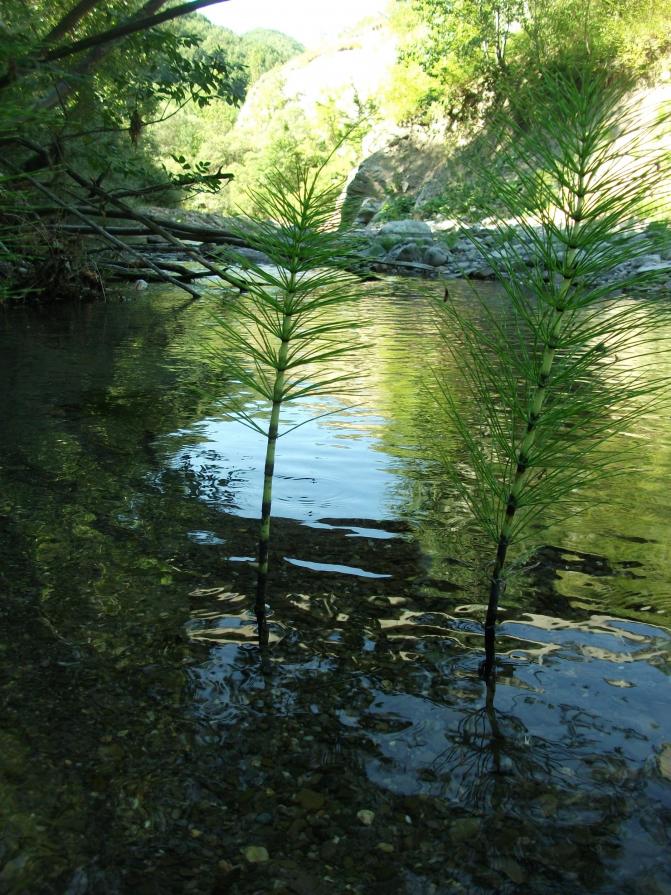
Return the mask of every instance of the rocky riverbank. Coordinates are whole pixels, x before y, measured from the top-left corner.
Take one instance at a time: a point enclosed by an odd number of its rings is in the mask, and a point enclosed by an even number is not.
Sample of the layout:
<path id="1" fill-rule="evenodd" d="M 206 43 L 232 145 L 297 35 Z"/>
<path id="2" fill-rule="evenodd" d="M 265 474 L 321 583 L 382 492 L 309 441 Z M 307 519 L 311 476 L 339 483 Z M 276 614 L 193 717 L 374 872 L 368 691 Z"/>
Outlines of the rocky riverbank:
<path id="1" fill-rule="evenodd" d="M 539 264 L 533 230 L 512 227 L 501 229 L 495 220 L 467 224 L 449 219 L 422 220 L 410 218 L 377 223 L 373 204 L 364 202 L 358 218 L 350 233 L 356 241 L 361 262 L 357 267 L 358 272 L 448 280 L 461 279 L 492 280 L 502 275 L 514 276 L 516 270 L 528 272 Z M 230 247 L 256 264 L 272 263 L 269 259 L 233 235 L 240 222 L 215 214 L 150 208 L 136 213 L 146 229 L 133 231 L 134 239 L 129 248 L 135 256 L 148 254 L 144 263 L 128 256 L 123 263 L 116 261 L 107 273 L 122 279 L 183 281 L 183 287 L 197 295 L 193 281 L 221 270 L 225 273 L 232 263 L 230 282 L 235 283 L 234 263 L 228 253 Z M 634 257 L 608 273 L 600 282 L 654 281 L 656 287 L 671 290 L 671 231 L 663 223 L 640 224 L 633 234 Z M 541 278 L 550 274 L 541 268 L 538 272 Z M 136 222 L 129 219 L 123 226 Z"/>
<path id="2" fill-rule="evenodd" d="M 391 274 L 421 276 L 445 279 L 495 279 L 495 269 L 510 272 L 520 268 L 533 268 L 537 263 L 537 257 L 528 235 L 519 228 L 513 228 L 503 234 L 495 223 L 486 222 L 465 226 L 451 220 L 423 221 L 406 219 L 358 228 L 352 231 L 360 242 L 362 255 L 367 259 L 372 269 Z M 667 228 L 656 224 L 639 227 L 634 237 L 636 257 L 610 272 L 609 278 L 620 279 L 646 274 L 653 276 L 663 288 L 671 288 L 671 247 Z"/>

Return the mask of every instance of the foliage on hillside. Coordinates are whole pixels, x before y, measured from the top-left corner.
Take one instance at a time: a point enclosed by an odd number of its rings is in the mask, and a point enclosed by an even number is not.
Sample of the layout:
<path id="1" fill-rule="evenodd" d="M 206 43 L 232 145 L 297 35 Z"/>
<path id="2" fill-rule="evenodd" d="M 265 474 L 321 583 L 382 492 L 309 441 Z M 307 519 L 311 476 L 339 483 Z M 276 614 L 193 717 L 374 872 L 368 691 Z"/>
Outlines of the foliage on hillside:
<path id="1" fill-rule="evenodd" d="M 198 43 L 191 53 L 197 57 L 206 56 L 214 52 L 221 52 L 239 80 L 239 96 L 244 101 L 251 87 L 268 71 L 283 64 L 303 50 L 302 44 L 292 38 L 277 31 L 262 29 L 256 29 L 241 36 L 226 28 L 212 24 L 204 16 L 196 14 L 178 21 L 173 27 L 183 34 L 193 36 Z M 192 104 L 178 110 L 168 125 L 158 128 L 152 133 L 162 154 L 170 147 L 183 153 L 206 142 L 210 131 L 231 127 L 236 120 L 240 104 L 231 105 L 222 97 L 213 97 L 206 107 Z"/>
<path id="2" fill-rule="evenodd" d="M 488 110 L 506 108 L 510 114 L 524 117 L 527 99 L 543 74 L 596 70 L 604 65 L 636 79 L 654 76 L 656 63 L 671 47 L 671 14 L 660 0 L 649 0 L 614 4 L 609 0 L 535 0 L 529 3 L 507 0 L 390 0 L 384 20 L 360 24 L 322 51 L 322 58 L 339 48 L 344 70 L 348 65 L 346 53 L 359 46 L 367 49 L 371 67 L 380 64 L 372 45 L 373 33 L 383 33 L 389 46 L 397 47 L 397 61 L 386 70 L 384 82 L 372 93 L 353 98 L 338 76 L 321 84 L 321 94 L 309 102 L 293 93 L 297 74 L 303 77 L 307 92 L 314 94 L 314 55 L 306 54 L 291 63 L 290 70 L 275 69 L 257 82 L 242 115 L 215 104 L 200 112 L 181 113 L 185 128 L 175 133 L 174 146 L 180 139 L 191 154 L 208 158 L 236 176 L 223 195 L 196 199 L 199 206 L 255 211 L 245 200 L 246 192 L 273 166 L 284 170 L 296 160 L 320 162 L 356 119 L 362 121 L 357 137 L 337 159 L 338 175 L 362 161 L 361 141 L 367 132 L 416 125 L 440 130 L 452 148 L 445 149 L 455 160 L 448 196 L 433 197 L 422 211 L 472 215 L 483 205 L 482 187 L 474 175 L 493 145 Z M 404 205 L 412 204 L 410 196 L 399 194 Z M 170 143 L 162 141 L 162 154 Z"/>
<path id="3" fill-rule="evenodd" d="M 205 109 L 185 108 L 170 123 L 155 130 L 157 156 L 170 166 L 170 158 L 178 152 L 207 159 L 235 176 L 226 190 L 215 197 L 199 196 L 192 204 L 199 208 L 230 212 L 241 210 L 254 213 L 255 209 L 249 195 L 270 170 L 278 169 L 287 174 L 297 164 L 322 164 L 346 133 L 352 135 L 330 162 L 331 173 L 344 178 L 360 159 L 361 137 L 377 115 L 378 103 L 369 101 L 365 90 L 358 90 L 357 72 L 350 69 L 350 58 L 343 54 L 364 50 L 367 44 L 359 29 L 355 29 L 320 52 L 306 53 L 291 61 L 287 69 L 275 63 L 279 53 L 296 55 L 297 44 L 279 43 L 285 37 L 274 32 L 252 31 L 241 39 L 249 54 L 249 71 L 258 70 L 262 75 L 251 85 L 243 109 L 232 109 L 215 101 Z M 313 63 L 320 69 L 324 60 L 332 57 L 335 76 L 331 79 L 320 70 L 315 74 Z M 252 58 L 259 50 L 262 40 L 264 48 L 263 64 L 272 66 L 269 70 L 255 69 Z M 373 65 L 366 59 L 367 67 L 377 72 L 377 59 Z"/>
<path id="4" fill-rule="evenodd" d="M 463 118 L 476 111 L 484 93 L 499 98 L 511 98 L 549 72 L 568 73 L 585 64 L 594 71 L 604 66 L 623 70 L 635 78 L 649 76 L 656 60 L 671 48 L 671 10 L 664 0 L 533 0 L 394 0 L 394 21 L 404 34 L 403 58 L 409 65 L 415 64 L 439 85 L 444 106 L 456 116 Z"/>
<path id="5" fill-rule="evenodd" d="M 366 126 L 355 126 L 366 117 L 367 108 L 364 103 L 349 109 L 347 101 L 335 92 L 325 92 L 322 99 L 310 113 L 283 92 L 283 74 L 279 71 L 267 74 L 255 88 L 253 107 L 241 115 L 234 128 L 229 130 L 217 127 L 216 109 L 208 110 L 204 116 L 209 126 L 202 131 L 201 153 L 204 157 L 213 158 L 235 177 L 225 191 L 214 197 L 199 196 L 197 201 L 200 207 L 210 206 L 233 212 L 241 210 L 253 214 L 258 212 L 251 195 L 268 171 L 276 170 L 287 173 L 297 165 L 320 165 L 331 155 L 336 144 L 341 146 L 331 159 L 328 168 L 330 174 L 340 179 L 345 177 L 361 158 L 361 138 Z"/>
<path id="6" fill-rule="evenodd" d="M 181 113 L 199 117 L 211 104 L 230 123 L 255 77 L 299 51 L 300 44 L 276 32 L 257 31 L 240 38 L 193 13 L 214 0 L 193 0 L 176 4 L 160 0 L 114 0 L 103 5 L 95 0 L 37 0 L 29 5 L 17 0 L 6 0 L 0 24 L 0 140 L 4 149 L 0 166 L 0 290 L 13 296 L 33 293 L 80 294 L 82 273 L 93 282 L 100 280 L 82 251 L 76 232 L 99 232 L 100 199 L 103 195 L 103 217 L 114 193 L 113 210 L 119 215 L 118 199 L 138 199 L 171 205 L 183 194 L 217 191 L 231 176 L 198 156 L 193 134 L 180 124 L 165 155 L 171 164 L 165 165 L 150 133 L 156 126 L 168 134 Z"/>
<path id="7" fill-rule="evenodd" d="M 392 96 L 403 96 L 400 120 L 442 127 L 446 163 L 442 172 L 443 189 L 420 199 L 421 205 L 415 205 L 413 194 L 401 196 L 415 213 L 477 220 L 497 206 L 489 184 L 479 174 L 498 165 L 510 121 L 531 126 L 538 85 L 551 74 L 579 80 L 603 69 L 634 84 L 652 84 L 665 69 L 671 47 L 671 8 L 660 0 L 614 3 L 609 0 L 471 0 L 391 0 L 389 22 L 398 39 L 399 59 L 388 90 Z M 501 169 L 498 175 L 512 182 L 516 172 Z"/>
<path id="8" fill-rule="evenodd" d="M 195 104 L 172 110 L 175 114 L 152 131 L 151 138 L 157 155 L 169 170 L 176 171 L 181 166 L 174 158 L 184 158 L 187 164 L 192 164 L 197 159 L 207 160 L 230 171 L 233 159 L 228 149 L 231 139 L 230 135 L 238 117 L 240 106 L 227 103 L 224 98 L 215 98 L 203 108 Z M 179 23 L 181 29 L 198 34 L 199 52 L 209 52 L 211 47 L 218 46 L 241 78 L 241 96 L 246 97 L 250 89 L 265 75 L 302 51 L 302 45 L 289 36 L 273 30 L 256 29 L 240 36 L 227 29 L 213 25 L 202 16 L 192 16 Z M 211 202 L 216 207 L 231 203 L 227 195 L 222 195 Z M 197 203 L 202 207 L 208 204 L 201 195 Z M 256 141 L 258 146 L 260 136 L 257 132 Z"/>

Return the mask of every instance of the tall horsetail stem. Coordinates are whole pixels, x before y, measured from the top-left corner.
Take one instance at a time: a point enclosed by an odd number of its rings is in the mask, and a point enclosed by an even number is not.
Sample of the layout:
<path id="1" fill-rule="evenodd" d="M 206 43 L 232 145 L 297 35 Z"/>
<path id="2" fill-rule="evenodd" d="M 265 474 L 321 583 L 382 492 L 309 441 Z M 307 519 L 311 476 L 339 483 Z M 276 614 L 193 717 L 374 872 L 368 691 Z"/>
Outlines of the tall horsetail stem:
<path id="1" fill-rule="evenodd" d="M 346 269 L 353 252 L 352 243 L 333 227 L 334 213 L 343 185 L 329 174 L 330 155 L 318 168 L 298 163 L 287 173 L 273 168 L 257 189 L 248 191 L 259 217 L 232 226 L 232 232 L 269 259 L 272 265 L 261 265 L 231 253 L 241 268 L 242 295 L 215 318 L 222 344 L 211 351 L 219 362 L 223 359 L 227 375 L 241 386 L 240 392 L 229 395 L 224 411 L 266 439 L 262 502 L 258 538 L 256 587 L 254 605 L 263 670 L 269 670 L 267 651 L 269 635 L 266 607 L 270 585 L 270 547 L 273 483 L 278 439 L 295 427 L 279 430 L 286 404 L 340 392 L 356 375 L 356 368 L 333 370 L 333 366 L 342 356 L 361 347 L 356 335 L 360 322 L 335 311 L 359 300 L 359 277 Z M 267 426 L 256 419 L 256 405 L 270 415 Z"/>
<path id="2" fill-rule="evenodd" d="M 481 671 L 483 677 L 489 678 L 493 671 L 495 659 L 495 635 L 499 603 L 504 587 L 504 571 L 506 558 L 512 535 L 513 523 L 525 485 L 530 473 L 530 456 L 536 440 L 537 429 L 543 413 L 563 319 L 574 283 L 575 275 L 573 268 L 578 248 L 568 247 L 565 252 L 562 281 L 554 303 L 551 320 L 543 346 L 538 378 L 528 406 L 526 430 L 517 455 L 517 463 L 513 480 L 507 496 L 504 519 L 500 528 L 495 558 L 491 576 L 484 630 L 485 656 Z M 586 141 L 580 140 L 583 155 L 579 160 L 579 179 L 575 194 L 577 200 L 573 218 L 577 223 L 574 238 L 578 238 L 585 190 L 585 172 L 587 160 L 584 156 Z"/>
<path id="3" fill-rule="evenodd" d="M 486 566 L 488 598 L 484 624 L 485 655 L 479 671 L 489 681 L 495 665 L 495 629 L 513 548 L 537 539 L 540 530 L 592 503 L 594 492 L 582 489 L 631 468 L 637 461 L 633 451 L 612 436 L 631 433 L 632 424 L 666 396 L 670 377 L 658 373 L 657 358 L 671 315 L 668 302 L 630 298 L 632 289 L 661 282 L 665 272 L 635 263 L 659 248 L 658 238 L 647 225 L 669 201 L 671 158 L 665 145 L 671 110 L 643 114 L 627 80 L 587 64 L 579 74 L 546 73 L 531 94 L 534 100 L 502 122 L 508 145 L 502 147 L 498 130 L 495 148 L 504 164 L 482 172 L 493 197 L 504 207 L 508 221 L 497 212 L 499 240 L 493 250 L 484 239 L 472 238 L 495 274 L 508 301 L 503 319 L 485 296 L 475 296 L 479 314 L 451 299 L 440 305 L 445 346 L 462 375 L 460 388 L 438 370 L 436 395 L 468 460 L 468 472 L 439 444 L 452 485 L 491 546 L 494 561 Z M 515 171 L 515 179 L 497 176 L 499 170 Z"/>
<path id="4" fill-rule="evenodd" d="M 263 650 L 268 646 L 268 631 L 266 607 L 266 599 L 268 578 L 271 513 L 276 446 L 279 432 L 279 424 L 289 346 L 289 339 L 283 339 L 278 354 L 278 364 L 274 382 L 271 414 L 267 434 L 261 519 L 258 548 L 258 566 L 255 605 L 255 615 L 257 620 L 259 644 Z M 283 321 L 283 331 L 286 332 L 289 317 L 285 315 Z"/>

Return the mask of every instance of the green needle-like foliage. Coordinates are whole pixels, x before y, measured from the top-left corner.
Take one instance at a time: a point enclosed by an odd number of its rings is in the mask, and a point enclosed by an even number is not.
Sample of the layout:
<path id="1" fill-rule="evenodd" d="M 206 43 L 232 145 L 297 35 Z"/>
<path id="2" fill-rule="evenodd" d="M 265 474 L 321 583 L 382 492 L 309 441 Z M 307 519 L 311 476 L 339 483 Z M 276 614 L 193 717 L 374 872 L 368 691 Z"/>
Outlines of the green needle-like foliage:
<path id="1" fill-rule="evenodd" d="M 250 197 L 263 220 L 250 221 L 239 231 L 249 245 L 270 257 L 273 267 L 249 263 L 243 256 L 237 259 L 243 270 L 240 277 L 245 289 L 234 308 L 216 319 L 227 350 L 226 368 L 247 398 L 227 406 L 228 413 L 267 438 L 258 556 L 258 567 L 255 609 L 261 648 L 268 644 L 266 606 L 272 491 L 277 439 L 286 432 L 280 431 L 281 413 L 286 404 L 310 397 L 341 394 L 352 389 L 353 375 L 351 363 L 345 373 L 338 360 L 360 346 L 356 338 L 357 323 L 342 314 L 341 307 L 355 301 L 361 296 L 360 279 L 345 269 L 353 247 L 332 225 L 342 185 L 328 180 L 324 165 L 318 168 L 299 167 L 289 176 L 279 171 L 271 172 Z"/>
<path id="2" fill-rule="evenodd" d="M 507 165 L 517 176 L 516 183 L 492 182 L 496 197 L 508 211 L 509 221 L 500 223 L 497 249 L 478 244 L 495 273 L 507 299 L 503 311 L 476 299 L 469 310 L 445 303 L 444 334 L 463 377 L 456 394 L 451 383 L 439 380 L 438 395 L 456 429 L 466 462 L 454 479 L 463 499 L 492 545 L 483 671 L 487 677 L 493 669 L 496 617 L 511 548 L 532 540 L 543 527 L 574 511 L 583 486 L 622 472 L 637 460 L 635 453 L 613 448 L 612 435 L 632 430 L 637 419 L 659 400 L 666 384 L 654 374 L 654 356 L 661 324 L 670 320 L 668 301 L 640 293 L 640 287 L 654 282 L 660 271 L 638 269 L 634 261 L 657 249 L 644 226 L 668 195 L 669 155 L 661 140 L 666 120 L 642 126 L 637 109 L 627 104 L 627 86 L 608 82 L 604 75 L 591 74 L 574 81 L 559 77 L 543 81 L 532 118 L 512 135 Z"/>

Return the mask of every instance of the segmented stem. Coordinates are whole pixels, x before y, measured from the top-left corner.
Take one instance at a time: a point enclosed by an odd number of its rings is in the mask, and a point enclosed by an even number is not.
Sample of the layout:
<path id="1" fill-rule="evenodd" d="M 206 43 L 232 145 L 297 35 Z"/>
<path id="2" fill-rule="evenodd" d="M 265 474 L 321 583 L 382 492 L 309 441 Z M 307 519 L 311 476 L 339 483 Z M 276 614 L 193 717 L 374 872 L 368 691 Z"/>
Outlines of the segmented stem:
<path id="1" fill-rule="evenodd" d="M 268 632 L 266 606 L 269 558 L 269 546 L 273 483 L 276 447 L 278 436 L 280 413 L 284 395 L 285 378 L 289 347 L 288 330 L 288 317 L 284 318 L 283 335 L 278 354 L 278 362 L 275 375 L 271 413 L 267 434 L 266 453 L 264 471 L 264 481 L 258 549 L 258 561 L 257 584 L 255 602 L 255 612 L 258 628 L 259 646 L 264 650 L 268 644 Z"/>
<path id="2" fill-rule="evenodd" d="M 488 603 L 484 629 L 485 659 L 481 667 L 481 675 L 488 679 L 494 669 L 495 655 L 495 633 L 499 601 L 504 589 L 504 570 L 507 554 L 513 535 L 514 518 L 520 506 L 522 496 L 531 471 L 530 463 L 540 421 L 542 417 L 563 320 L 567 305 L 575 280 L 574 264 L 577 253 L 584 202 L 586 158 L 581 157 L 578 181 L 575 191 L 577 199 L 575 210 L 571 216 L 576 226 L 564 258 L 563 276 L 549 320 L 541 358 L 538 378 L 529 402 L 527 416 L 527 427 L 518 451 L 516 468 L 507 497 L 504 518 L 499 533 L 495 558 L 491 576 Z M 584 150 L 585 142 L 583 138 L 580 146 Z"/>

